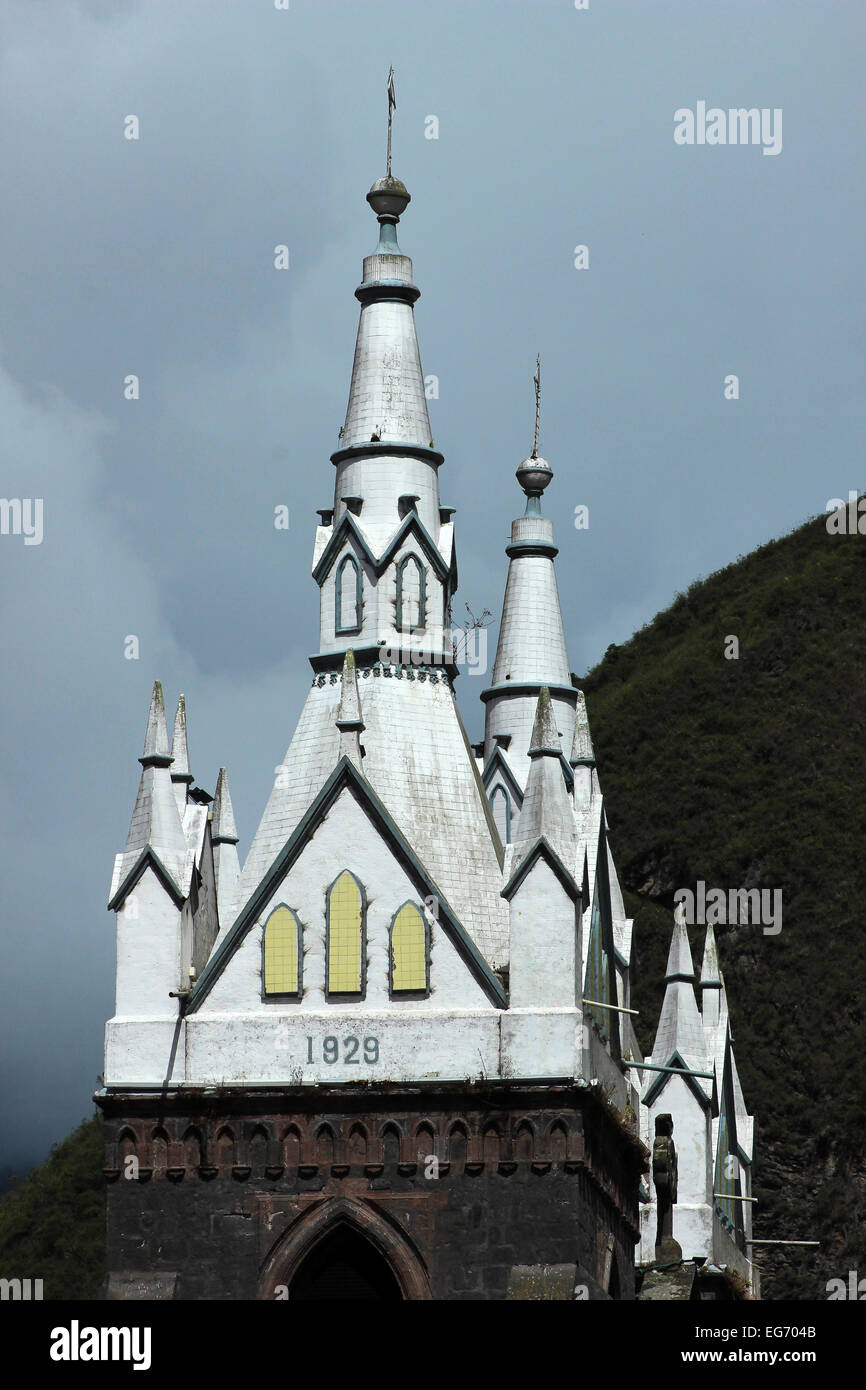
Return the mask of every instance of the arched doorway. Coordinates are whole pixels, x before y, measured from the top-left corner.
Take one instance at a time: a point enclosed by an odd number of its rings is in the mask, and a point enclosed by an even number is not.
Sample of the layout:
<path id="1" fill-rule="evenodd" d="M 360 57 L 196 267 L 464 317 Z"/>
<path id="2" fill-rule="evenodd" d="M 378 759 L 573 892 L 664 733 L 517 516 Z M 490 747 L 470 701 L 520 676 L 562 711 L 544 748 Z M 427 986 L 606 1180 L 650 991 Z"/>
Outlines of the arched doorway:
<path id="1" fill-rule="evenodd" d="M 401 1301 L 402 1295 L 398 1282 L 386 1260 L 365 1237 L 344 1223 L 340 1223 L 333 1231 L 316 1244 L 300 1265 L 289 1287 L 289 1298 L 294 1301 L 362 1300 Z"/>
<path id="2" fill-rule="evenodd" d="M 262 1269 L 259 1297 L 263 1299 L 377 1299 L 428 1300 L 432 1295 L 422 1255 L 405 1233 L 372 1202 L 340 1197 L 326 1198 L 299 1216 L 274 1243 Z M 329 1292 L 341 1278 L 343 1292 Z"/>

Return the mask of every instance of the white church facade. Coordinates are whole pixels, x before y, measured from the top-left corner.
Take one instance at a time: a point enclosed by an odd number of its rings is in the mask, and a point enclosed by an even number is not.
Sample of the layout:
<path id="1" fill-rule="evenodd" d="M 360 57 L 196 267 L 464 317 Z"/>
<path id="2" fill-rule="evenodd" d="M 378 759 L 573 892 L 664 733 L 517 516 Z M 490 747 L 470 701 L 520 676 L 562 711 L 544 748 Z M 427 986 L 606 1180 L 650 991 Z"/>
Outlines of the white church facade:
<path id="1" fill-rule="evenodd" d="M 734 1062 L 727 1002 L 711 927 L 698 977 L 683 921 L 675 920 L 661 1017 L 651 1055 L 643 1059 L 631 1018 L 632 930 L 616 874 L 584 697 L 571 676 L 553 561 L 557 552 L 542 497 L 554 474 L 536 448 L 517 470 L 524 513 L 513 521 L 498 647 L 484 702 L 484 744 L 470 745 L 454 695 L 459 666 L 451 635 L 457 571 L 453 509 L 440 505 L 441 454 L 433 444 L 416 333 L 414 267 L 396 237 L 410 194 L 390 173 L 366 195 L 379 224 L 378 246 L 363 262 L 358 330 L 346 417 L 334 455 L 334 497 L 315 532 L 311 575 L 319 591 L 319 644 L 308 694 L 243 866 L 225 768 L 211 796 L 193 785 L 183 696 L 170 742 L 161 685 L 153 686 L 139 790 L 125 847 L 116 858 L 108 905 L 116 915 L 116 1009 L 106 1028 L 103 1107 L 109 1192 L 109 1296 L 154 1298 L 631 1299 L 652 1275 L 687 1266 L 703 1297 L 758 1291 L 750 1258 L 752 1130 Z"/>

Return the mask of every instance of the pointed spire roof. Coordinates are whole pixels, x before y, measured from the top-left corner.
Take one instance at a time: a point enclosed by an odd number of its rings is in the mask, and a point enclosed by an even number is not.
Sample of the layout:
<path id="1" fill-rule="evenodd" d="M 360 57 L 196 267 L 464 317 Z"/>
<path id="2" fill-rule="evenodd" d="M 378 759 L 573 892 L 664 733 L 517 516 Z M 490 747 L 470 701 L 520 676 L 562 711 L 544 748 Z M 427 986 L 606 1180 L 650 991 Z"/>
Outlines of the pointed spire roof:
<path id="1" fill-rule="evenodd" d="M 595 759 L 584 692 L 578 689 L 575 713 L 573 739 L 570 760 L 572 767 L 579 765 L 591 767 L 595 767 Z"/>
<path id="2" fill-rule="evenodd" d="M 700 981 L 702 1004 L 702 1014 L 705 1027 L 713 1027 L 719 1024 L 721 1016 L 724 991 L 724 986 L 719 963 L 718 951 L 713 926 L 709 924 L 706 931 L 705 943 Z"/>
<path id="3" fill-rule="evenodd" d="M 665 974 L 666 982 L 681 981 L 695 982 L 695 973 L 687 929 L 684 903 L 679 903 L 674 914 L 674 925 Z"/>
<path id="4" fill-rule="evenodd" d="M 362 283 L 355 292 L 362 306 L 347 411 L 335 463 L 351 451 L 386 453 L 400 443 L 427 452 L 432 450 L 432 438 L 412 307 L 420 293 L 414 283 L 412 260 L 403 254 L 397 242 L 397 224 L 412 198 L 402 181 L 390 173 L 391 120 L 393 85 L 389 83 L 388 168 L 385 176 L 376 180 L 366 196 L 379 224 L 379 239 L 375 251 L 364 259 Z"/>
<path id="5" fill-rule="evenodd" d="M 172 758 L 169 748 L 163 691 L 161 681 L 154 681 L 148 717 L 143 754 L 139 760 L 143 768 L 151 766 L 170 766 Z"/>
<path id="6" fill-rule="evenodd" d="M 551 701 L 549 688 L 545 685 L 540 688 L 528 753 L 530 758 L 551 754 L 558 757 L 561 752 L 561 741 L 556 726 L 556 719 Z"/>
<path id="7" fill-rule="evenodd" d="M 548 688 L 544 686 L 539 693 L 529 750 L 530 768 L 514 838 L 515 848 L 528 846 L 544 835 L 565 865 L 572 866 L 575 857 L 576 830 L 570 799 L 563 774 L 561 742 L 556 727 L 556 719 Z"/>
<path id="8" fill-rule="evenodd" d="M 223 766 L 219 771 L 212 809 L 212 838 L 214 845 L 227 844 L 238 844 L 238 838 L 226 770 Z"/>
<path id="9" fill-rule="evenodd" d="M 347 756 L 360 771 L 362 760 L 360 741 L 360 735 L 365 727 L 362 716 L 354 652 L 351 648 L 346 651 L 343 665 L 341 694 L 335 722 L 340 732 L 339 757 Z"/>
<path id="10" fill-rule="evenodd" d="M 240 867 L 237 846 L 238 840 L 226 769 L 222 767 L 219 772 L 211 814 L 211 838 L 220 933 L 230 927 L 237 913 Z"/>
<path id="11" fill-rule="evenodd" d="M 139 760 L 142 766 L 138 793 L 125 848 L 116 865 L 112 890 L 112 901 L 116 898 L 125 881 L 144 853 L 149 850 L 157 857 L 179 887 L 184 883 L 188 849 L 169 771 L 172 761 L 169 751 L 163 692 L 160 681 L 155 681 L 152 693 L 143 754 Z"/>
<path id="12" fill-rule="evenodd" d="M 185 698 L 184 694 L 180 694 L 175 717 L 171 749 L 172 755 L 171 780 L 175 787 L 175 795 L 181 815 L 187 802 L 187 792 L 194 779 L 190 769 Z"/>
<path id="13" fill-rule="evenodd" d="M 671 1057 L 679 1056 L 688 1068 L 705 1072 L 709 1070 L 707 1044 L 695 994 L 695 972 L 689 943 L 684 904 L 679 903 L 674 915 L 674 924 L 666 971 L 666 990 L 653 1049 L 650 1060 L 657 1065 L 669 1065 Z M 705 1079 L 689 1078 L 706 1095 L 710 1094 L 711 1082 Z M 661 1079 L 649 1074 L 650 1087 L 661 1090 Z"/>

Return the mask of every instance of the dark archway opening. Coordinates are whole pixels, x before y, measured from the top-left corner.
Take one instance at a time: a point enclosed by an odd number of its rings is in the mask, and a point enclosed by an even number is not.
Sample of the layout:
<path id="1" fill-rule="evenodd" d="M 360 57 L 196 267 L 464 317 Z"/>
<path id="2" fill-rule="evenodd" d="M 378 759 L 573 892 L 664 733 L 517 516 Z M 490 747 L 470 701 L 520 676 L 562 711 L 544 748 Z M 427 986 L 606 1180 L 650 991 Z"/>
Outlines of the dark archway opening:
<path id="1" fill-rule="evenodd" d="M 341 1225 L 317 1244 L 301 1264 L 290 1286 L 289 1300 L 324 1301 L 386 1300 L 397 1301 L 402 1299 L 401 1289 L 388 1263 L 369 1241 L 349 1227 Z"/>

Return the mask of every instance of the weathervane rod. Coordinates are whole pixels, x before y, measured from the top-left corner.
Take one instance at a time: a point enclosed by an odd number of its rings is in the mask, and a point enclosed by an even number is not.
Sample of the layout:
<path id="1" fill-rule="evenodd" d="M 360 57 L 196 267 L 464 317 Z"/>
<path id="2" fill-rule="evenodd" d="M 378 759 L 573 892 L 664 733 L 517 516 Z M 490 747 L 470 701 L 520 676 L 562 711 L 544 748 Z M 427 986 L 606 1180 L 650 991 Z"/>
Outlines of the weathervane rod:
<path id="1" fill-rule="evenodd" d="M 390 67 L 388 82 L 388 116 L 387 139 L 387 165 L 386 172 L 389 179 L 391 175 L 392 118 L 393 111 L 396 107 L 396 99 L 394 83 L 394 73 L 393 66 Z"/>
<path id="2" fill-rule="evenodd" d="M 540 355 L 538 353 L 536 373 L 533 378 L 535 389 L 536 404 L 535 407 L 535 425 L 532 458 L 537 458 L 540 412 L 540 400 L 541 378 Z"/>

